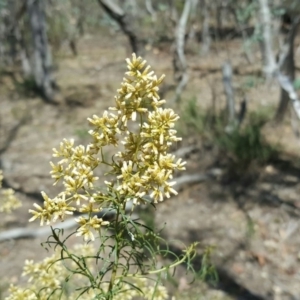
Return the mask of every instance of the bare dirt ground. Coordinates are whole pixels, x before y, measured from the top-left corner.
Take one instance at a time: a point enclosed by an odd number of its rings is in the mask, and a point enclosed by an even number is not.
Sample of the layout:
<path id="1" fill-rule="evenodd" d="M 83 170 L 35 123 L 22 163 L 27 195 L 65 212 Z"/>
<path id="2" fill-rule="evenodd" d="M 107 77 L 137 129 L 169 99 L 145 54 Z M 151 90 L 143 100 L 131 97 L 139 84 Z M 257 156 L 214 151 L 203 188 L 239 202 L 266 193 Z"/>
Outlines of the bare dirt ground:
<path id="1" fill-rule="evenodd" d="M 177 196 L 157 206 L 155 220 L 157 225 L 167 223 L 164 233 L 169 240 L 180 240 L 187 244 L 198 240 L 202 247 L 214 245 L 213 260 L 219 275 L 219 283 L 215 286 L 197 283 L 190 287 L 182 274 L 178 271 L 178 289 L 172 289 L 178 299 L 253 299 L 300 300 L 300 174 L 299 143 L 292 133 L 288 122 L 279 127 L 268 125 L 264 129 L 267 139 L 274 143 L 280 143 L 285 154 L 267 166 L 251 166 L 246 170 L 237 174 L 219 159 L 214 147 L 207 147 L 199 135 L 189 135 L 180 146 L 194 145 L 195 150 L 186 156 L 188 174 L 202 173 L 216 168 L 220 171 L 218 176 L 201 183 L 185 186 Z M 126 50 L 126 40 L 119 36 L 109 38 L 90 36 L 79 42 L 79 57 L 73 58 L 67 50 L 57 55 L 57 79 L 66 104 L 56 106 L 45 104 L 40 98 L 31 95 L 25 96 L 18 92 L 9 77 L 2 77 L 0 91 L 0 144 L 7 147 L 1 155 L 2 166 L 8 185 L 16 189 L 24 206 L 13 214 L 1 216 L 1 231 L 19 227 L 35 227 L 39 224 L 28 224 L 28 210 L 34 202 L 41 201 L 40 191 L 44 190 L 51 195 L 57 194 L 58 187 L 53 187 L 49 174 L 52 148 L 57 147 L 63 138 L 74 138 L 77 143 L 86 143 L 88 139 L 86 118 L 95 114 L 99 115 L 113 103 L 113 97 L 122 79 L 126 66 L 124 59 L 129 56 Z M 220 67 L 227 57 L 226 47 L 219 45 L 218 50 L 214 48 L 209 56 L 204 58 L 189 53 L 188 61 L 191 67 L 190 81 L 182 99 L 196 98 L 200 110 L 209 106 L 214 96 L 217 100 L 217 106 L 221 107 L 225 105 Z M 9 282 L 17 282 L 25 259 L 41 259 L 48 254 L 40 245 L 46 238 L 7 241 L 0 244 L 0 285 L 5 288 Z M 275 84 L 269 87 L 259 83 L 247 91 L 250 110 L 265 108 L 273 110 L 279 98 L 279 91 Z M 145 57 L 158 75 L 166 73 L 166 84 L 172 83 L 172 59 L 168 46 L 165 51 L 154 49 L 147 50 Z M 235 41 L 228 46 L 234 53 L 233 66 L 245 73 L 234 78 L 237 89 L 242 86 L 245 79 L 255 71 L 247 66 L 239 43 Z M 180 244 L 172 242 L 174 249 L 180 250 Z M 200 254 L 195 263 L 200 264 Z M 167 100 L 171 92 L 164 95 Z"/>

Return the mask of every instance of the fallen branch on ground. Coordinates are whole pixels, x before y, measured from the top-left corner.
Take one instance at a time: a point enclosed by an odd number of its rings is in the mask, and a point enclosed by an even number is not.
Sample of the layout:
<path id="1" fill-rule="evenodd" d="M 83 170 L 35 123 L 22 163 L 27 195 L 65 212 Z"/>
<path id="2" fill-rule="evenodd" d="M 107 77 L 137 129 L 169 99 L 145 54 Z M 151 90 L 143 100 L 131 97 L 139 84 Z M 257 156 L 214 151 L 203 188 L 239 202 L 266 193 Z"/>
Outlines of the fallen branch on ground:
<path id="1" fill-rule="evenodd" d="M 37 238 L 43 236 L 51 235 L 51 228 L 48 226 L 44 227 L 34 228 L 17 228 L 5 231 L 0 233 L 0 242 L 3 242 L 7 240 L 25 238 Z M 178 190 L 182 189 L 184 185 L 197 183 L 205 181 L 211 179 L 220 175 L 222 171 L 219 169 L 213 169 L 204 174 L 197 174 L 187 175 L 176 178 L 176 186 Z M 69 229 L 78 226 L 78 224 L 75 220 L 75 218 L 72 218 L 63 222 L 55 224 L 55 228 L 64 229 Z M 108 209 L 104 209 L 96 215 L 100 218 L 102 217 L 110 219 L 113 215 L 113 211 Z M 128 203 L 127 210 L 130 211 L 132 207 L 132 203 Z"/>

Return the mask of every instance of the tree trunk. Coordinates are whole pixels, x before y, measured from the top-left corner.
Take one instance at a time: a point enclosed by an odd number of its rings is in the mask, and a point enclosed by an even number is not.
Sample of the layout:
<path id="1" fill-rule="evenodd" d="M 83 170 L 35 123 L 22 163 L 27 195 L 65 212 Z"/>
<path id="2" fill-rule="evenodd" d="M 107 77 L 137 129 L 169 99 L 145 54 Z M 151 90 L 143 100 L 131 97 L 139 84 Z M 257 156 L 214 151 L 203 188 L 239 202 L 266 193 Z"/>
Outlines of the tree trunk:
<path id="1" fill-rule="evenodd" d="M 131 16 L 136 17 L 138 13 L 138 8 L 136 0 L 125 0 L 126 7 L 125 11 L 130 13 Z"/>
<path id="2" fill-rule="evenodd" d="M 28 53 L 28 50 L 26 44 L 24 40 L 24 31 L 23 29 L 19 29 L 19 26 L 15 26 L 14 33 L 15 31 L 15 36 L 19 45 L 20 49 L 19 53 L 20 53 L 21 64 L 24 78 L 27 79 L 32 78 L 33 74 Z"/>
<path id="3" fill-rule="evenodd" d="M 35 83 L 38 89 L 46 100 L 51 102 L 54 101 L 55 91 L 55 87 L 56 85 L 53 76 L 52 55 L 48 44 L 47 29 L 45 11 L 45 4 L 44 0 L 27 0 L 27 9 L 29 17 L 30 24 L 33 43 L 33 74 Z"/>
<path id="4" fill-rule="evenodd" d="M 133 25 L 127 14 L 124 11 L 124 10 L 111 0 L 98 0 L 99 5 L 103 8 L 108 15 L 117 22 L 121 29 L 128 38 L 130 43 L 131 48 L 134 53 L 139 54 L 141 53 L 140 41 L 135 30 L 134 31 Z"/>
<path id="5" fill-rule="evenodd" d="M 185 39 L 186 27 L 190 12 L 193 0 L 186 0 L 184 6 L 180 19 L 177 26 L 176 33 L 176 48 L 173 61 L 174 67 L 175 80 L 180 81 L 177 87 L 175 94 L 175 102 L 179 101 L 180 96 L 188 81 L 187 67 L 185 55 Z"/>
<path id="6" fill-rule="evenodd" d="M 289 100 L 291 100 L 292 105 L 298 119 L 299 121 L 300 119 L 300 101 L 297 92 L 296 92 L 292 82 L 289 77 L 279 72 L 279 73 L 277 76 L 277 78 L 281 87 L 287 94 L 289 98 Z"/>
<path id="7" fill-rule="evenodd" d="M 3 66 L 9 64 L 7 57 L 7 48 L 4 42 L 7 38 L 7 17 L 3 11 L 0 11 L 0 40 L 1 38 L 0 46 L 0 50 L 1 66 Z"/>
<path id="8" fill-rule="evenodd" d="M 201 3 L 202 13 L 201 11 L 202 17 L 202 22 L 201 35 L 202 47 L 201 51 L 204 55 L 208 53 L 210 49 L 211 40 L 210 33 L 210 26 L 209 22 L 210 18 L 209 4 L 209 0 L 202 0 Z"/>
<path id="9" fill-rule="evenodd" d="M 223 7 L 222 2 L 218 1 L 216 11 L 216 25 L 217 29 L 216 30 L 218 39 L 222 39 L 223 20 Z"/>
<path id="10" fill-rule="evenodd" d="M 197 24 L 198 18 L 198 12 L 197 7 L 198 9 L 199 0 L 192 0 L 191 8 L 190 19 L 190 28 L 188 34 L 188 40 L 194 40 L 196 37 L 197 32 L 196 31 Z"/>
<path id="11" fill-rule="evenodd" d="M 223 65 L 222 69 L 223 77 L 223 81 L 226 98 L 227 104 L 227 108 L 228 124 L 225 130 L 229 132 L 230 132 L 234 129 L 237 124 L 236 123 L 235 104 L 234 97 L 234 93 L 232 85 L 232 68 L 230 63 L 226 61 Z"/>
<path id="12" fill-rule="evenodd" d="M 152 2 L 152 0 L 145 0 L 145 4 L 147 11 L 151 16 L 152 22 L 155 22 L 157 19 L 156 12 L 153 7 Z"/>
<path id="13" fill-rule="evenodd" d="M 275 57 L 273 50 L 273 39 L 271 21 L 271 14 L 268 2 L 268 0 L 259 0 L 260 12 L 260 21 L 262 29 L 262 33 L 263 37 L 261 41 L 262 56 L 264 65 L 264 71 L 268 80 L 270 80 L 273 76 L 274 75 L 277 68 Z"/>
<path id="14" fill-rule="evenodd" d="M 13 29 L 13 25 L 16 21 L 15 22 L 16 8 L 16 2 L 12 0 L 8 2 L 8 7 L 7 5 L 8 10 L 8 14 L 7 16 L 4 20 L 4 22 L 6 18 L 7 25 L 6 23 L 8 31 L 7 34 L 7 38 L 9 45 L 9 56 L 10 64 L 12 65 L 16 62 L 17 54 L 17 41 L 15 33 Z"/>
<path id="15" fill-rule="evenodd" d="M 294 48 L 294 42 L 300 20 L 300 17 L 294 20 L 292 25 L 286 37 L 279 56 L 279 60 L 278 64 L 280 69 L 280 71 L 283 75 L 287 76 L 290 81 L 293 82 L 295 78 L 295 71 Z M 286 89 L 281 87 L 281 93 L 280 102 L 276 114 L 275 119 L 278 123 L 282 121 L 287 110 L 288 104 L 290 100 L 290 96 Z"/>
<path id="16" fill-rule="evenodd" d="M 87 14 L 85 3 L 81 0 L 79 0 L 76 4 L 77 8 L 78 6 L 79 13 L 76 25 L 78 32 L 80 36 L 84 36 L 85 32 L 85 22 Z"/>
<path id="17" fill-rule="evenodd" d="M 185 3 L 182 14 L 178 23 L 177 29 L 176 32 L 176 51 L 179 61 L 180 65 L 180 69 L 182 70 L 186 69 L 185 47 L 185 39 L 186 27 L 192 3 L 192 0 L 186 0 Z"/>

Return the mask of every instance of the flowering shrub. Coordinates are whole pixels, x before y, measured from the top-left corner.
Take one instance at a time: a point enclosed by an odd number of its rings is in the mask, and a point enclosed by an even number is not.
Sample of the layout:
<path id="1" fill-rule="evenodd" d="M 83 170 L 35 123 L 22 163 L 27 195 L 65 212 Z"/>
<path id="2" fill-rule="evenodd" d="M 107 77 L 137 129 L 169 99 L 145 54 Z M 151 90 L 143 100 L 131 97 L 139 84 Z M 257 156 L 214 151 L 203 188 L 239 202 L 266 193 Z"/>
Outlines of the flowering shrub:
<path id="1" fill-rule="evenodd" d="M 66 268 L 66 262 L 60 259 L 60 253 L 57 249 L 53 255 L 38 263 L 26 260 L 22 276 L 28 276 L 28 285 L 24 288 L 17 287 L 12 285 L 10 288 L 11 295 L 5 299 L 21 300 L 54 299 L 78 299 L 82 300 L 99 299 L 107 299 L 100 296 L 103 294 L 102 289 L 108 289 L 108 283 L 104 281 L 102 288 L 95 287 L 90 289 L 83 290 L 76 288 L 84 284 L 88 284 L 88 279 L 74 274 L 72 284 L 67 287 L 66 282 L 66 278 L 70 277 L 70 268 L 76 268 L 76 262 L 72 261 Z M 146 278 L 136 277 L 131 281 L 131 285 L 124 283 L 122 286 L 122 292 L 112 298 L 115 300 L 130 300 L 141 295 L 139 290 L 143 291 L 144 299 L 168 299 L 167 290 L 162 286 L 155 287 L 155 285 L 148 282 Z M 72 252 L 73 256 L 81 257 L 86 260 L 86 267 L 91 272 L 96 272 L 95 266 L 85 258 L 92 257 L 97 251 L 93 244 L 84 245 L 77 245 Z M 136 289 L 132 289 L 132 284 L 136 285 Z"/>
<path id="2" fill-rule="evenodd" d="M 37 264 L 27 261 L 24 270 L 24 275 L 29 275 L 29 285 L 24 289 L 13 286 L 10 289 L 11 294 L 6 300 L 16 300 L 26 293 L 26 299 L 132 299 L 137 296 L 147 299 L 168 299 L 165 287 L 160 286 L 161 276 L 177 265 L 187 261 L 190 268 L 190 261 L 195 254 L 195 243 L 187 248 L 181 257 L 174 256 L 174 261 L 169 265 L 159 268 L 157 260 L 159 256 L 172 255 L 159 234 L 132 217 L 132 213 L 138 204 L 154 205 L 177 193 L 173 187 L 175 183 L 172 179 L 175 170 L 184 170 L 185 163 L 168 152 L 173 143 L 181 140 L 176 134 L 174 126 L 179 117 L 172 109 L 162 107 L 166 100 L 160 100 L 158 89 L 165 76 L 158 79 L 142 59 L 133 54 L 132 59 L 127 59 L 128 70 L 115 99 L 115 106 L 104 112 L 102 118 L 95 115 L 88 120 L 92 128 L 89 132 L 93 141 L 86 146 L 74 146 L 74 140 L 63 140 L 59 149 L 54 149 L 54 157 L 59 158 L 56 163 L 51 162 L 52 169 L 51 173 L 56 183 L 61 182 L 64 190 L 52 199 L 43 191 L 44 205 L 34 204 L 35 210 L 28 211 L 33 215 L 30 221 L 39 220 L 41 225 L 52 223 L 76 212 L 82 214 L 76 219 L 78 226 L 75 235 L 82 236 L 85 242 L 94 241 L 94 245 L 86 244 L 76 250 L 70 250 L 66 245 L 67 238 L 62 237 L 63 232 L 52 228 L 52 235 L 48 238 L 47 245 L 56 249 L 55 255 Z M 103 165 L 110 169 L 106 175 L 115 180 L 105 180 L 103 189 L 94 171 Z M 108 159 L 104 158 L 103 149 L 109 145 L 117 146 L 120 151 Z"/>

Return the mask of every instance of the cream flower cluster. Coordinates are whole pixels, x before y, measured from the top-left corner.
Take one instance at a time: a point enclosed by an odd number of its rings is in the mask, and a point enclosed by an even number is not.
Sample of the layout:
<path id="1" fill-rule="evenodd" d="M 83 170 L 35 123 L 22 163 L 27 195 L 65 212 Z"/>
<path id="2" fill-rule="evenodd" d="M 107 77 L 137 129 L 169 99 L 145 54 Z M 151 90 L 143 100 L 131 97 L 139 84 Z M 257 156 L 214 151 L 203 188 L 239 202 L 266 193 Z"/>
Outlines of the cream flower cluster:
<path id="1" fill-rule="evenodd" d="M 10 295 L 5 298 L 5 300 L 36 300 L 59 299 L 63 300 L 72 299 L 91 300 L 89 299 L 106 299 L 105 296 L 101 297 L 108 289 L 108 282 L 103 282 L 99 287 L 89 288 L 84 294 L 80 295 L 82 291 L 79 287 L 89 286 L 87 279 L 79 275 L 70 277 L 68 281 L 64 280 L 70 275 L 69 269 L 76 269 L 76 265 L 73 261 L 67 268 L 66 263 L 62 260 L 60 251 L 56 249 L 56 253 L 40 262 L 35 262 L 31 260 L 25 261 L 22 276 L 26 276 L 28 280 L 26 285 L 22 287 L 18 287 L 12 284 L 9 289 Z M 133 277 L 131 281 L 131 285 L 122 282 L 118 292 L 114 297 L 114 300 L 125 300 L 140 299 L 151 300 L 149 299 L 163 300 L 168 299 L 167 289 L 163 286 L 156 287 L 144 278 Z M 72 254 L 81 257 L 93 257 L 96 250 L 92 244 L 86 244 L 84 245 L 75 245 Z M 95 273 L 97 268 L 92 260 L 87 259 L 85 263 L 90 272 Z M 134 284 L 138 289 L 131 288 Z"/>
<path id="2" fill-rule="evenodd" d="M 15 193 L 13 189 L 7 189 L 2 187 L 3 173 L 1 169 L 0 172 L 0 212 L 11 213 L 12 211 L 13 210 L 21 206 L 22 205 L 20 201 L 16 198 Z"/>
<path id="3" fill-rule="evenodd" d="M 43 191 L 44 207 L 34 204 L 36 210 L 29 210 L 33 215 L 31 221 L 39 218 L 42 224 L 47 224 L 58 219 L 64 220 L 65 216 L 77 211 L 87 213 L 88 217 L 82 216 L 77 220 L 80 226 L 77 233 L 87 240 L 94 239 L 92 229 L 98 231 L 101 226 L 109 224 L 96 215 L 102 208 L 113 208 L 116 203 L 125 207 L 126 202 L 131 201 L 134 206 L 142 202 L 150 202 L 144 196 L 149 196 L 156 203 L 177 193 L 173 187 L 175 183 L 172 179 L 175 170 L 184 170 L 185 163 L 168 152 L 172 144 L 181 140 L 176 134 L 174 127 L 179 117 L 172 109 L 161 107 L 166 101 L 160 99 L 158 93 L 159 87 L 165 76 L 158 78 L 142 58 L 133 54 L 131 60 L 127 59 L 128 70 L 115 99 L 115 106 L 104 112 L 101 118 L 95 115 L 87 119 L 92 127 L 89 132 L 93 140 L 88 146 L 74 146 L 74 140 L 63 140 L 59 149 L 54 149 L 54 157 L 61 159 L 55 164 L 51 162 L 52 169 L 51 173 L 56 183 L 62 181 L 65 190 L 51 200 Z M 95 169 L 103 164 L 110 168 L 109 175 L 116 179 L 104 182 L 107 188 L 104 192 L 100 190 L 99 178 L 94 173 Z M 109 160 L 104 158 L 103 148 L 109 144 L 117 147 L 121 150 Z"/>

